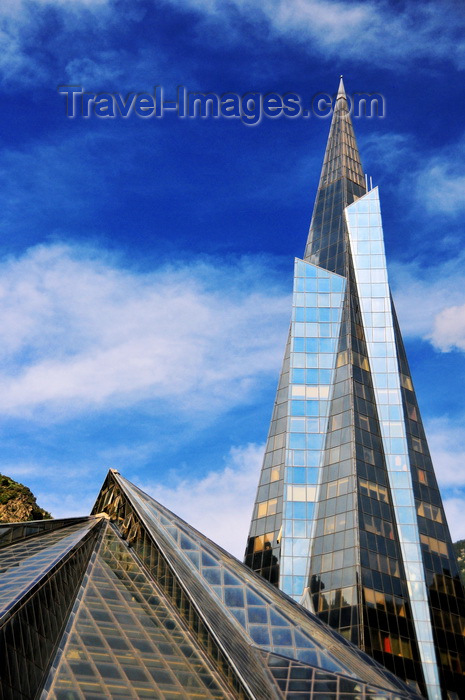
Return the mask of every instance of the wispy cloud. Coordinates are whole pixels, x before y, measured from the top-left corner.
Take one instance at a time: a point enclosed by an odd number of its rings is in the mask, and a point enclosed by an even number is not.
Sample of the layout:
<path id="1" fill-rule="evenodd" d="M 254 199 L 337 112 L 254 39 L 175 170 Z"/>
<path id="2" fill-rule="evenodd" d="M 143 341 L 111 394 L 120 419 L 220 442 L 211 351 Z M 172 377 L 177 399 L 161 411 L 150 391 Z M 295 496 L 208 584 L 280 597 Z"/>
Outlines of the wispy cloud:
<path id="1" fill-rule="evenodd" d="M 350 59 L 366 61 L 367 57 L 385 67 L 395 63 L 398 69 L 402 69 L 402 61 L 436 58 L 441 58 L 454 61 L 459 68 L 465 66 L 465 43 L 463 37 L 464 17 L 455 10 L 453 3 L 445 3 L 456 20 L 450 23 L 447 10 L 438 13 L 437 3 L 431 2 L 404 4 L 401 11 L 385 1 L 352 2 L 337 0 L 243 0 L 233 0 L 226 4 L 218 0 L 170 0 L 171 4 L 182 8 L 191 7 L 214 22 L 230 23 L 234 37 L 234 24 L 232 20 L 238 12 L 252 24 L 267 24 L 272 32 L 306 45 L 309 51 L 322 53 L 326 56 L 346 60 Z"/>
<path id="2" fill-rule="evenodd" d="M 108 0 L 71 0 L 67 3 L 63 0 L 8 0 L 2 3 L 0 10 L 0 84 L 14 90 L 25 85 L 35 86 L 39 83 L 45 84 L 54 72 L 59 47 L 55 42 L 57 37 L 61 37 L 71 31 L 72 26 L 79 27 L 83 33 L 92 33 L 92 24 L 99 24 L 99 18 L 108 4 Z M 46 22 L 55 19 L 55 35 L 48 34 L 48 48 L 44 50 L 41 39 L 43 31 L 47 32 Z"/>
<path id="3" fill-rule="evenodd" d="M 443 499 L 447 519 L 453 541 L 465 538 L 465 521 L 463 514 L 465 507 L 465 433 L 463 422 L 458 415 L 453 418 L 445 416 L 428 420 L 426 428 L 429 445 L 436 475 Z"/>
<path id="4" fill-rule="evenodd" d="M 13 239 L 22 242 L 32 234 L 31 221 L 34 221 L 34 241 L 37 232 L 53 235 L 57 229 L 66 225 L 69 230 L 76 221 L 87 224 L 99 213 L 102 219 L 102 209 L 109 206 L 115 180 L 122 177 L 123 170 L 126 178 L 131 179 L 135 170 L 140 147 L 130 141 L 131 136 L 127 137 L 131 147 L 125 154 L 124 165 L 118 157 L 118 136 L 114 134 L 96 133 L 89 129 L 85 133 L 62 136 L 55 133 L 28 141 L 15 147 L 4 147 L 0 153 L 0 185 L 3 216 L 2 227 L 8 234 L 7 242 Z M 57 101 L 57 110 L 66 108 Z M 157 147 L 155 143 L 152 147 L 155 154 Z"/>
<path id="5" fill-rule="evenodd" d="M 465 539 L 465 522 L 463 515 L 465 508 L 465 493 L 462 498 L 458 497 L 446 498 L 444 502 L 445 509 L 452 540 L 453 542 L 461 539 Z"/>
<path id="6" fill-rule="evenodd" d="M 463 162 L 465 155 L 465 134 L 452 142 L 447 142 L 439 147 L 425 151 L 424 145 L 415 134 L 402 133 L 390 131 L 375 131 L 361 139 L 364 161 L 370 165 L 370 171 L 376 172 L 386 180 L 392 192 L 401 193 L 403 198 L 410 197 L 412 201 L 423 213 L 425 208 L 429 215 L 445 216 L 455 218 L 461 215 L 465 207 L 465 178 L 463 174 Z M 389 177 L 390 172 L 398 172 L 398 177 L 394 180 Z"/>
<path id="7" fill-rule="evenodd" d="M 370 166 L 366 169 L 369 173 L 374 172 L 388 180 L 387 175 L 392 172 L 402 172 L 400 167 L 402 163 L 408 161 L 411 166 L 413 157 L 416 160 L 424 154 L 418 152 L 416 140 L 411 134 L 388 131 L 374 130 L 368 134 L 363 134 L 360 140 L 360 150 L 363 154 L 363 163 Z M 398 189 L 399 183 L 394 182 L 392 186 Z"/>
<path id="8" fill-rule="evenodd" d="M 465 210 L 465 177 L 463 173 L 463 163 L 465 155 L 465 136 L 456 143 L 449 144 L 431 157 L 416 173 L 416 192 L 418 199 L 426 208 L 428 212 L 456 217 L 461 216 Z"/>
<path id="9" fill-rule="evenodd" d="M 15 92 L 27 87 L 33 90 L 39 87 L 55 86 L 67 80 L 82 83 L 89 80 L 88 89 L 106 90 L 117 81 L 121 90 L 128 82 L 139 89 L 148 88 L 147 78 L 158 65 L 162 65 L 165 77 L 170 74 L 170 64 L 151 43 L 146 43 L 133 51 L 127 45 L 127 29 L 133 27 L 136 32 L 139 24 L 145 17 L 149 8 L 142 3 L 108 0 L 8 0 L 0 5 L 0 84 L 5 90 Z"/>
<path id="10" fill-rule="evenodd" d="M 455 349 L 465 351 L 465 304 L 455 306 L 449 306 L 440 311 L 434 318 L 433 328 L 431 338 L 435 346 L 439 349 L 446 352 Z"/>
<path id="11" fill-rule="evenodd" d="M 98 410 L 133 405 L 142 400 L 160 400 L 182 412 L 220 412 L 248 399 L 261 377 L 278 370 L 289 310 L 289 298 L 277 287 L 266 287 L 265 279 L 271 280 L 265 261 L 245 259 L 237 264 L 216 260 L 162 268 L 152 273 L 140 273 L 117 266 L 102 253 L 57 245 L 36 247 L 18 259 L 11 258 L 0 264 L 0 338 L 1 380 L 0 414 L 30 416 L 37 410 L 42 414 L 66 417 L 90 409 Z"/>
<path id="12" fill-rule="evenodd" d="M 441 12 L 435 2 L 405 3 L 401 11 L 386 1 L 351 2 L 339 0 L 231 0 L 227 3 L 216 0 L 166 0 L 182 13 L 189 11 L 196 13 L 199 21 L 224 30 L 207 33 L 211 41 L 240 43 L 243 39 L 238 18 L 275 42 L 277 36 L 301 45 L 309 53 L 345 61 L 351 60 L 376 63 L 384 67 L 406 68 L 412 61 L 437 59 L 451 61 L 460 69 L 465 66 L 464 18 L 453 2 L 444 1 Z M 2 4 L 0 11 L 0 79 L 7 88 L 15 90 L 19 85 L 33 85 L 57 77 L 64 64 L 72 79 L 92 78 L 97 81 L 143 77 L 143 68 L 153 64 L 157 57 L 149 49 L 140 54 L 124 51 L 118 38 L 131 26 L 136 32 L 139 23 L 147 21 L 147 12 L 153 22 L 163 11 L 164 3 L 149 5 L 101 0 L 11 0 Z M 47 52 L 40 48 L 47 22 L 53 16 L 56 33 L 47 35 Z M 81 54 L 86 53 L 86 59 L 78 58 L 68 47 L 79 44 Z M 164 67 L 165 78 L 169 63 L 159 50 L 157 55 Z"/>

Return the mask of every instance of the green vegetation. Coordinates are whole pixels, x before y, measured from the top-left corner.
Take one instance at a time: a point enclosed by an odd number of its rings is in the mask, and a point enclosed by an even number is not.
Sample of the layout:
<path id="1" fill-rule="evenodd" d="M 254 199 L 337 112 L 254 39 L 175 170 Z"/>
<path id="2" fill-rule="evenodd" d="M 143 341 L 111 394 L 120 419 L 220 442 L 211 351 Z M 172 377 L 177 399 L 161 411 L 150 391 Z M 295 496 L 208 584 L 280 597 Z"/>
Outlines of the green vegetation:
<path id="1" fill-rule="evenodd" d="M 52 515 L 38 506 L 36 499 L 30 489 L 8 477 L 0 474 L 0 522 L 17 522 L 35 520 L 50 519 Z"/>
<path id="2" fill-rule="evenodd" d="M 465 586 L 465 540 L 460 540 L 456 542 L 455 541 L 454 546 L 458 562 L 458 564 L 462 580 Z"/>

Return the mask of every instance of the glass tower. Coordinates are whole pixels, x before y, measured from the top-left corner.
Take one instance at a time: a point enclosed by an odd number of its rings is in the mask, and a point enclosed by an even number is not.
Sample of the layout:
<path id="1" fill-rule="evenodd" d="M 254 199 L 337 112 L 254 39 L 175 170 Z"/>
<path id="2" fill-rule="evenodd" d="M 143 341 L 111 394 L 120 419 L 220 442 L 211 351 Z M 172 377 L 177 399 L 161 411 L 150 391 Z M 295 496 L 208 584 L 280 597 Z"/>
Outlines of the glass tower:
<path id="1" fill-rule="evenodd" d="M 246 564 L 312 611 L 431 700 L 465 698 L 465 597 L 389 288 L 386 265 L 378 187 L 367 191 L 343 83 L 341 78 L 304 258 L 295 260 L 292 319 L 270 427 L 245 556 Z"/>

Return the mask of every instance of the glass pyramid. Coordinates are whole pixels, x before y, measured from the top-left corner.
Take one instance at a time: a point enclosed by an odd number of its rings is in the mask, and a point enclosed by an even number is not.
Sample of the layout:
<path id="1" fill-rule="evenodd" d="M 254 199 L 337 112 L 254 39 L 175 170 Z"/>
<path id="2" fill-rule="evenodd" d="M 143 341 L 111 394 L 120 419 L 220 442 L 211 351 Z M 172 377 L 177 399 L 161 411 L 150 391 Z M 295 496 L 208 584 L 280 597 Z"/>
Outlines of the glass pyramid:
<path id="1" fill-rule="evenodd" d="M 299 602 L 431 700 L 465 698 L 465 598 L 388 284 L 378 188 L 367 190 L 341 78 L 304 258 L 295 262 L 292 320 L 270 427 L 245 557 L 246 564 Z"/>
<path id="2" fill-rule="evenodd" d="M 289 700 L 418 700 L 418 694 L 293 600 L 188 525 L 113 470 L 108 475 L 90 517 L 57 521 L 57 525 L 20 530 L 25 524 L 14 526 L 23 537 L 6 537 L 0 546 L 0 600 L 4 602 L 0 619 L 1 699 L 94 700 L 106 698 L 167 698 Z"/>

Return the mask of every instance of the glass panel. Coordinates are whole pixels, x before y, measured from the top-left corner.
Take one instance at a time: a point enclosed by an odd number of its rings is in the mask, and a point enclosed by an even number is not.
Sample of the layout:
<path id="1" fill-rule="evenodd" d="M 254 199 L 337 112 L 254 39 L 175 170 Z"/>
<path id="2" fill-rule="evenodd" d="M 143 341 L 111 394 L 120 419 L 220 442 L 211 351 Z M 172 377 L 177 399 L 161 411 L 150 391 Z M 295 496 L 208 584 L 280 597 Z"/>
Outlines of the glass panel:
<path id="1" fill-rule="evenodd" d="M 30 588 L 85 536 L 95 524 L 94 518 L 83 521 L 74 522 L 70 526 L 42 534 L 42 535 L 11 545 L 0 550 L 0 616 L 12 607 L 16 601 L 23 597 Z"/>
<path id="2" fill-rule="evenodd" d="M 42 549 L 43 559 L 34 562 L 34 554 L 31 558 L 28 581 L 18 578 L 18 592 L 22 590 L 22 596 L 18 596 L 17 604 L 10 607 L 0 626 L 1 689 L 3 698 L 36 698 L 42 687 L 56 648 L 73 605 L 76 594 L 83 577 L 99 532 L 101 520 L 92 519 L 92 528 L 80 533 L 81 537 L 74 546 L 62 549 L 63 558 L 59 560 L 58 565 L 44 569 L 45 554 Z M 43 535 L 27 542 L 37 544 L 41 539 L 43 545 L 52 534 L 46 528 Z M 18 544 L 4 549 L 1 555 L 6 555 L 9 549 L 18 554 Z M 48 543 L 55 549 L 47 564 L 56 558 L 56 540 Z M 20 558 L 19 567 L 25 572 L 24 559 Z M 35 586 L 29 586 L 34 577 Z"/>
<path id="3" fill-rule="evenodd" d="M 389 407 L 397 407 L 398 414 L 402 415 L 401 387 L 413 392 L 412 383 L 409 376 L 399 370 L 397 363 L 385 367 L 389 372 L 382 372 L 378 358 L 397 358 L 397 351 L 394 339 L 394 322 L 391 310 L 388 286 L 362 284 L 359 274 L 368 267 L 377 268 L 386 276 L 386 264 L 383 249 L 378 247 L 382 254 L 368 256 L 360 255 L 359 250 L 360 241 L 380 239 L 379 226 L 371 228 L 366 214 L 360 213 L 360 200 L 347 207 L 345 211 L 352 251 L 352 256 L 361 302 L 361 314 L 366 335 L 368 352 L 372 369 L 371 373 L 377 404 L 380 408 L 380 424 L 384 450 L 387 459 L 389 479 L 400 540 L 400 545 L 413 614 L 413 620 L 424 672 L 428 663 L 433 666 L 434 681 L 428 685 L 430 699 L 441 697 L 437 664 L 426 658 L 426 650 L 434 643 L 430 616 L 427 610 L 428 625 L 419 625 L 418 606 L 428 598 L 423 568 L 418 562 L 420 549 L 419 533 L 410 529 L 410 543 L 403 539 L 403 526 L 417 523 L 417 515 L 413 500 L 413 488 L 405 422 L 389 420 Z M 377 187 L 362 198 L 364 207 L 380 222 L 381 218 Z M 382 315 L 368 311 L 372 303 L 377 302 L 384 295 L 385 311 Z M 390 340 L 379 340 L 372 331 L 375 326 L 382 326 L 389 331 Z M 392 635 L 384 644 L 385 651 L 395 654 Z M 421 452 L 422 446 L 419 438 L 412 438 L 413 450 Z M 402 483 L 394 475 L 405 465 Z M 378 566 L 382 568 L 382 561 L 378 558 Z M 421 607 L 422 616 L 426 608 Z"/>

